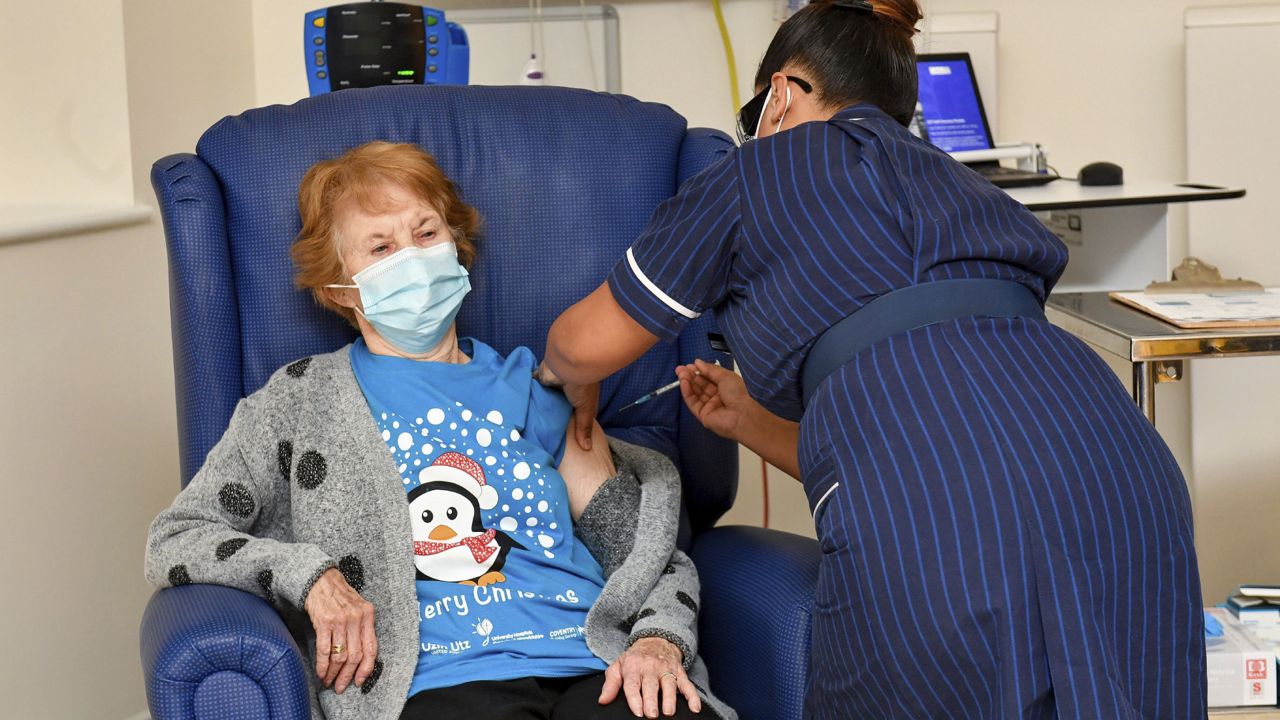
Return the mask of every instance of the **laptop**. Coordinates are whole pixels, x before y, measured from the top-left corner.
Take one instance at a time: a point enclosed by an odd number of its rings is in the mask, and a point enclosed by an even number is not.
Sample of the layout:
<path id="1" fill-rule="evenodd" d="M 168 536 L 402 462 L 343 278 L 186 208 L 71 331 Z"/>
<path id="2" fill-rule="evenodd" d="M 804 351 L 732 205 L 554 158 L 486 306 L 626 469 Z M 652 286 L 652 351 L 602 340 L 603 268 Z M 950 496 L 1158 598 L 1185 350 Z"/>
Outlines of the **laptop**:
<path id="1" fill-rule="evenodd" d="M 948 153 L 991 150 L 995 147 L 969 53 L 923 54 L 917 58 L 919 100 L 911 126 L 912 132 Z M 997 186 L 1004 188 L 1042 185 L 1054 181 L 1058 176 L 1005 167 L 996 160 L 965 163 Z"/>

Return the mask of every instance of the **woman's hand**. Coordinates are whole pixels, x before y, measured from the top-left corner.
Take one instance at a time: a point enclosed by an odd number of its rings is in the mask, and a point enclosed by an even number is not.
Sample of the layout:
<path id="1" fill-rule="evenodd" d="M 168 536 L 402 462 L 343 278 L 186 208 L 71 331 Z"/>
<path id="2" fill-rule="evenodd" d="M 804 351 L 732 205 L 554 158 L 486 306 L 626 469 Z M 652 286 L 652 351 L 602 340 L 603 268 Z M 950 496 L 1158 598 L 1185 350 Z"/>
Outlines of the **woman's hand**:
<path id="1" fill-rule="evenodd" d="M 682 654 L 679 648 L 665 639 L 647 636 L 638 640 L 606 670 L 604 686 L 599 701 L 602 706 L 611 703 L 617 698 L 619 688 L 624 691 L 629 708 L 636 717 L 658 718 L 660 706 L 662 715 L 671 716 L 677 712 L 677 695 L 684 695 L 691 711 L 697 714 L 701 709 L 701 701 L 696 689 L 688 678 L 682 664 Z"/>
<path id="2" fill-rule="evenodd" d="M 680 390 L 687 407 L 704 426 L 721 437 L 741 442 L 748 433 L 748 425 L 766 411 L 748 394 L 743 379 L 735 373 L 716 364 L 697 360 L 694 364 L 676 367 L 676 374 L 680 381 Z"/>
<path id="3" fill-rule="evenodd" d="M 378 649 L 374 621 L 374 607 L 349 585 L 339 570 L 332 568 L 323 573 L 308 593 L 304 603 L 304 608 L 312 622 L 316 637 L 316 673 L 325 687 L 333 685 L 335 692 L 341 694 L 350 684 L 362 685 L 372 672 Z"/>

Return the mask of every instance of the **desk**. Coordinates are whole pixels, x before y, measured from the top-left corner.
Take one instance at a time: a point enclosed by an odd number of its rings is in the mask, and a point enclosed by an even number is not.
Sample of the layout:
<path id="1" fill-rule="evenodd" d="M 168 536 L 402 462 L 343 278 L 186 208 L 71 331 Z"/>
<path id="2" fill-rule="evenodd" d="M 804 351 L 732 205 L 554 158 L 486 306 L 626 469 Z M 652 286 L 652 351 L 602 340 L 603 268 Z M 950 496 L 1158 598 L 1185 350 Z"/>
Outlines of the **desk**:
<path id="1" fill-rule="evenodd" d="M 1155 280 L 1168 279 L 1170 271 L 1184 258 L 1171 256 L 1167 217 L 1169 204 L 1227 200 L 1243 197 L 1246 191 L 1241 188 L 1154 181 L 1132 180 L 1120 186 L 1085 187 L 1072 180 L 1059 180 L 1043 186 L 1008 189 L 1007 193 L 1047 222 L 1052 218 L 1069 223 L 1077 229 L 1063 237 L 1070 254 L 1070 261 L 1058 285 L 1058 292 L 1080 292 L 1140 289 Z"/>
<path id="2" fill-rule="evenodd" d="M 1227 329 L 1197 330 L 1182 329 L 1110 299 L 1106 292 L 1053 293 L 1046 304 L 1046 315 L 1050 321 L 1101 350 L 1130 363 L 1133 369 L 1133 396 L 1145 415 L 1155 423 L 1155 385 L 1160 382 L 1179 381 L 1184 375 L 1182 360 L 1248 356 L 1280 355 L 1280 327 L 1261 328 L 1256 330 Z"/>

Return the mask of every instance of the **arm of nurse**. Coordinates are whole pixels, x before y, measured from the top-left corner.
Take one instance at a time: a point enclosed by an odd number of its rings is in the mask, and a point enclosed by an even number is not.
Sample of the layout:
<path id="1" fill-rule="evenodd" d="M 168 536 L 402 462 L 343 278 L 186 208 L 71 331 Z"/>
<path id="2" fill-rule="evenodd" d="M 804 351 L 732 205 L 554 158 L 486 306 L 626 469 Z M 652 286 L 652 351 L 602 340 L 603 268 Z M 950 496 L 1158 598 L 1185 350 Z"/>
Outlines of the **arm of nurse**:
<path id="1" fill-rule="evenodd" d="M 616 302 L 608 283 L 603 283 L 593 292 L 560 315 L 550 329 L 544 362 L 552 372 L 567 384 L 586 385 L 599 382 L 637 359 L 656 343 L 658 338 L 639 324 Z"/>

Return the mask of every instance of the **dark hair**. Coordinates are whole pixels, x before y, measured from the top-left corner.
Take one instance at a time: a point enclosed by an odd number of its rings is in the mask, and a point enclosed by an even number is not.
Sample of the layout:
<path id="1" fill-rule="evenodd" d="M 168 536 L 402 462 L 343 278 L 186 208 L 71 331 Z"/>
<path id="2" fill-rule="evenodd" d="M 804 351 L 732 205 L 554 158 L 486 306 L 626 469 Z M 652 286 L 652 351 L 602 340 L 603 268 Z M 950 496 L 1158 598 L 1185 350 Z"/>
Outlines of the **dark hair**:
<path id="1" fill-rule="evenodd" d="M 859 102 L 873 103 L 904 125 L 908 125 L 914 112 L 918 93 L 915 49 L 912 40 L 917 31 L 915 25 L 924 17 L 916 0 L 872 0 L 868 3 L 834 0 L 814 0 L 784 23 L 775 35 L 761 62 L 755 78 L 755 88 L 761 88 L 768 84 L 771 76 L 788 65 L 808 75 L 820 103 L 842 107 Z"/>

